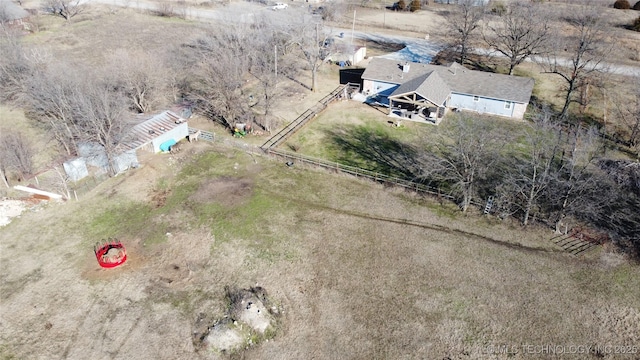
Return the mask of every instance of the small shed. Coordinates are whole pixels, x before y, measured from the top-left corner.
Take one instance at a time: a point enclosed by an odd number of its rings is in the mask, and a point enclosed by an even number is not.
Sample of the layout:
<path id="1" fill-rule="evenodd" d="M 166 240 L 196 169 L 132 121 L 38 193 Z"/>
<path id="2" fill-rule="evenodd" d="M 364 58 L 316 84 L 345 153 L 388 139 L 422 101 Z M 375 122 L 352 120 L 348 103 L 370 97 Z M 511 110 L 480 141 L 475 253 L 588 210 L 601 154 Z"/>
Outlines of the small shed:
<path id="1" fill-rule="evenodd" d="M 17 28 L 21 28 L 27 31 L 29 27 L 27 19 L 30 15 L 27 11 L 17 4 L 10 0 L 0 0 L 0 19 L 6 22 L 9 27 Z"/>
<path id="2" fill-rule="evenodd" d="M 329 60 L 339 63 L 348 61 L 351 65 L 355 65 L 363 61 L 366 57 L 366 47 L 362 46 L 358 47 L 353 47 L 349 45 L 343 46 L 337 46 L 337 51 L 329 56 Z"/>
<path id="3" fill-rule="evenodd" d="M 114 174 L 117 174 L 123 172 L 128 169 L 138 167 L 138 161 L 136 151 L 131 149 L 120 152 L 113 156 L 110 164 L 106 153 L 103 147 L 96 143 L 82 143 L 78 145 L 78 154 L 82 157 L 73 161 L 81 160 L 85 165 L 89 165 L 97 168 L 101 173 L 110 173 L 110 167 Z M 71 176 L 68 171 L 67 175 Z M 67 168 L 65 165 L 65 171 Z"/>
<path id="4" fill-rule="evenodd" d="M 63 163 L 63 167 L 66 173 L 70 180 L 76 182 L 80 180 L 89 175 L 85 159 L 83 158 L 75 158 L 77 159 L 70 160 Z"/>
<path id="5" fill-rule="evenodd" d="M 147 118 L 132 128 L 124 144 L 128 149 L 133 150 L 143 149 L 155 153 L 163 151 L 161 145 L 168 142 L 177 142 L 185 138 L 189 135 L 188 125 L 186 120 L 171 111 L 165 111 L 161 113 Z"/>

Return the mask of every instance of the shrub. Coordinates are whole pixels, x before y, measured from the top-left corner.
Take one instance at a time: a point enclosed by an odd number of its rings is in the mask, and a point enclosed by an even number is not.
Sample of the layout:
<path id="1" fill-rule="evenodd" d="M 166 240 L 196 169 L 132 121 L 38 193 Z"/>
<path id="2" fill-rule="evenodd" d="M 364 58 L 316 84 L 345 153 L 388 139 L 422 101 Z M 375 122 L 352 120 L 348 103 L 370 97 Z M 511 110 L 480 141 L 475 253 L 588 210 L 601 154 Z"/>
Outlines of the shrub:
<path id="1" fill-rule="evenodd" d="M 628 0 L 616 0 L 613 5 L 614 8 L 619 9 L 630 9 L 631 7 L 631 6 Z"/>
<path id="2" fill-rule="evenodd" d="M 499 2 L 493 2 L 493 7 L 491 8 L 491 12 L 496 15 L 501 16 L 507 11 L 506 5 L 502 2 L 497 1 Z"/>
<path id="3" fill-rule="evenodd" d="M 413 12 L 414 12 L 421 9 L 421 1 L 419 0 L 413 0 L 410 4 L 410 11 Z"/>
<path id="4" fill-rule="evenodd" d="M 406 4 L 404 0 L 399 0 L 397 3 L 397 8 L 395 9 L 400 10 L 404 11 L 406 8 Z"/>
<path id="5" fill-rule="evenodd" d="M 639 17 L 633 22 L 632 26 L 632 30 L 639 32 L 640 32 L 640 17 Z"/>
<path id="6" fill-rule="evenodd" d="M 640 11 L 640 1 L 636 2 L 634 6 L 633 5 L 633 10 L 635 10 Z"/>

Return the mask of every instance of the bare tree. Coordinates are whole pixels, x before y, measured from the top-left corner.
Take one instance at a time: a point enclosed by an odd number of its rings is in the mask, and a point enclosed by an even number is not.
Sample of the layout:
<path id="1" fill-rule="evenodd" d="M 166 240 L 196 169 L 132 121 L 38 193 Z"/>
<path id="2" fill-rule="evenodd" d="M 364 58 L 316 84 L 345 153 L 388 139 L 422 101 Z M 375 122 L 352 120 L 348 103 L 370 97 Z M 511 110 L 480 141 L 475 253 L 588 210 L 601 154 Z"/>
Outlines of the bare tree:
<path id="1" fill-rule="evenodd" d="M 286 67 L 285 58 L 281 55 L 283 49 L 278 50 L 278 34 L 270 24 L 262 23 L 253 29 L 251 37 L 252 41 L 250 46 L 253 50 L 250 56 L 249 73 L 255 77 L 258 81 L 262 92 L 261 101 L 264 117 L 259 123 L 265 130 L 270 131 L 270 121 L 271 109 L 278 93 L 278 60 L 280 60 L 280 68 Z"/>
<path id="2" fill-rule="evenodd" d="M 163 97 L 167 88 L 167 82 L 164 76 L 166 72 L 165 67 L 159 57 L 141 51 L 131 52 L 119 50 L 108 61 L 109 64 L 106 70 L 114 79 L 117 83 L 120 91 L 129 99 L 131 105 L 128 107 L 133 111 L 140 113 L 145 113 L 153 110 L 164 101 Z"/>
<path id="3" fill-rule="evenodd" d="M 0 98 L 6 101 L 11 100 L 17 100 L 24 91 L 24 84 L 31 71 L 30 64 L 25 55 L 25 50 L 23 46 L 18 32 L 8 27 L 3 27 L 0 31 L 0 52 L 3 56 L 0 56 Z"/>
<path id="4" fill-rule="evenodd" d="M 119 92 L 115 91 L 115 86 L 106 79 L 98 79 L 87 84 L 84 88 L 77 104 L 79 137 L 84 141 L 91 143 L 98 144 L 104 152 L 107 160 L 108 171 L 111 176 L 116 174 L 115 158 L 122 150 L 122 144 L 132 124 L 127 121 L 126 100 Z"/>
<path id="5" fill-rule="evenodd" d="M 70 22 L 72 18 L 79 14 L 84 10 L 84 6 L 81 0 L 47 0 L 45 4 L 46 4 L 48 10 L 55 14 L 60 16 L 68 22 Z"/>
<path id="6" fill-rule="evenodd" d="M 500 131 L 488 122 L 472 118 L 467 115 L 457 115 L 449 120 L 443 136 L 434 147 L 430 164 L 425 165 L 427 176 L 451 185 L 461 196 L 462 200 L 460 206 L 463 212 L 466 212 L 477 192 L 478 183 L 483 179 L 488 172 L 500 159 L 500 150 L 504 145 L 504 141 Z"/>
<path id="7" fill-rule="evenodd" d="M 245 79 L 249 67 L 247 30 L 240 27 L 228 27 L 200 39 L 189 47 L 195 51 L 191 54 L 194 73 L 190 85 L 190 95 L 199 103 L 202 110 L 215 120 L 232 129 L 236 121 L 244 117 L 247 113 L 247 105 L 243 94 Z"/>
<path id="8" fill-rule="evenodd" d="M 292 23 L 289 27 L 288 32 L 292 38 L 292 42 L 296 45 L 311 72 L 311 91 L 317 91 L 317 73 L 320 68 L 329 54 L 326 45 L 331 33 L 325 30 L 323 22 L 311 21 L 304 17 L 300 22 Z"/>
<path id="9" fill-rule="evenodd" d="M 452 5 L 453 10 L 445 17 L 447 34 L 452 40 L 452 45 L 459 53 L 459 58 L 460 64 L 464 64 L 471 49 L 471 42 L 480 25 L 484 15 L 484 6 L 477 6 L 475 0 L 460 0 L 456 5 Z"/>
<path id="10" fill-rule="evenodd" d="M 498 199 L 504 209 L 513 214 L 518 213 L 522 214 L 522 223 L 526 226 L 529 222 L 530 215 L 533 209 L 538 207 L 540 198 L 544 196 L 550 183 L 553 179 L 557 168 L 556 164 L 561 152 L 561 146 L 558 135 L 560 128 L 551 125 L 550 113 L 541 113 L 533 124 L 529 124 L 524 133 L 524 143 L 519 147 L 520 151 L 514 153 L 513 161 L 507 168 L 502 185 L 498 191 Z"/>
<path id="11" fill-rule="evenodd" d="M 17 176 L 21 180 L 33 173 L 33 151 L 28 138 L 20 132 L 12 130 L 2 130 L 0 133 L 0 159 L 1 163 L 0 168 L 3 173 L 8 169 L 13 171 Z"/>
<path id="12" fill-rule="evenodd" d="M 491 22 L 487 27 L 488 31 L 483 33 L 483 37 L 488 46 L 505 56 L 509 59 L 509 75 L 512 75 L 515 67 L 531 56 L 539 55 L 545 51 L 548 38 L 550 34 L 549 17 L 543 10 L 543 7 L 534 3 L 515 2 L 510 5 L 505 13 L 495 18 L 493 24 Z"/>
<path id="13" fill-rule="evenodd" d="M 63 63 L 57 63 L 41 71 L 34 72 L 27 82 L 25 101 L 26 109 L 30 115 L 43 125 L 63 148 L 68 155 L 74 155 L 77 151 L 77 142 L 79 138 L 80 131 L 78 127 L 78 105 L 81 101 L 83 90 L 78 74 L 82 71 L 80 67 L 76 67 Z"/>
<path id="14" fill-rule="evenodd" d="M 609 116 L 617 120 L 618 132 L 629 146 L 636 151 L 636 155 L 640 158 L 640 87 L 636 87 L 635 92 L 629 97 L 625 94 L 617 94 L 614 92 L 608 92 L 609 96 L 604 97 L 609 100 L 613 105 L 613 111 Z"/>
<path id="15" fill-rule="evenodd" d="M 592 171 L 594 165 L 602 154 L 603 145 L 598 131 L 594 128 L 585 129 L 578 126 L 573 126 L 567 133 L 565 147 L 553 180 L 546 195 L 550 211 L 555 214 L 554 219 L 558 225 L 568 215 L 592 212 L 596 213 L 608 201 L 606 197 L 596 196 L 603 191 L 602 184 L 598 184 L 601 179 L 596 172 Z"/>
<path id="16" fill-rule="evenodd" d="M 594 72 L 602 71 L 602 63 L 606 55 L 603 39 L 604 35 L 601 16 L 597 9 L 581 7 L 568 16 L 565 21 L 568 26 L 567 34 L 565 38 L 559 36 L 552 38 L 556 41 L 551 46 L 552 50 L 545 56 L 539 58 L 539 62 L 542 66 L 545 73 L 555 74 L 564 80 L 564 103 L 560 115 L 561 119 L 567 117 L 570 104 L 576 100 L 575 95 L 584 79 Z"/>

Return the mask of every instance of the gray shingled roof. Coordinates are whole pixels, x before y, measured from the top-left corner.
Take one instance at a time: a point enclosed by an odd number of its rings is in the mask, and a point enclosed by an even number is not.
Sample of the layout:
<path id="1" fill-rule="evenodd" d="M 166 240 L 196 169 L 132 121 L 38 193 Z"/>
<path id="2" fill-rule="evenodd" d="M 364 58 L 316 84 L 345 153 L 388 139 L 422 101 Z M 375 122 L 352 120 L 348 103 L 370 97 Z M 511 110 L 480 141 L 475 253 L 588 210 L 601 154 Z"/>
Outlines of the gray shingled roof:
<path id="1" fill-rule="evenodd" d="M 0 0 L 0 12 L 2 12 L 4 17 L 8 20 L 13 20 L 22 19 L 28 17 L 29 13 L 24 9 L 17 4 L 10 0 Z"/>
<path id="2" fill-rule="evenodd" d="M 449 87 L 435 71 L 431 71 L 426 74 L 415 78 L 400 85 L 390 96 L 392 96 L 414 92 L 434 103 L 436 105 L 442 106 L 451 92 Z"/>
<path id="3" fill-rule="evenodd" d="M 444 66 L 416 63 L 409 63 L 409 71 L 403 74 L 402 67 L 404 62 L 396 60 L 380 58 L 372 58 L 361 78 L 368 80 L 374 80 L 402 85 L 411 82 L 416 89 L 420 86 L 414 85 L 412 79 L 423 78 L 428 81 L 429 76 L 423 76 L 435 71 L 452 92 L 524 103 L 529 102 L 533 88 L 534 80 L 530 78 L 498 74 L 469 70 L 455 63 L 449 66 Z M 434 93 L 440 93 L 441 89 L 437 89 Z M 419 93 L 427 98 L 427 94 Z"/>

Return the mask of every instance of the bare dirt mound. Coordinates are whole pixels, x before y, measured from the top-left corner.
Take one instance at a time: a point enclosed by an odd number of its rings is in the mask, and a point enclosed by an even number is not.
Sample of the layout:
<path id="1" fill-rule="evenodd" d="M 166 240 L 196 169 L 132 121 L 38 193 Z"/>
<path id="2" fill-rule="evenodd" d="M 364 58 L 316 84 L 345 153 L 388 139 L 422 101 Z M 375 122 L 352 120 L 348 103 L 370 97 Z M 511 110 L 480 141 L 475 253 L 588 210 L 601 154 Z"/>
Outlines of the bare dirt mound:
<path id="1" fill-rule="evenodd" d="M 234 178 L 224 177 L 202 183 L 197 192 L 192 196 L 192 200 L 205 203 L 212 202 L 216 202 L 226 206 L 236 206 L 243 203 L 252 193 L 253 182 L 251 179 L 243 178 Z"/>
<path id="2" fill-rule="evenodd" d="M 209 345 L 214 351 L 227 352 L 232 352 L 242 346 L 245 342 L 242 331 L 237 327 L 230 323 L 226 323 L 224 324 L 217 324 L 211 327 L 209 334 L 206 338 L 206 340 Z"/>
<path id="3" fill-rule="evenodd" d="M 263 341 L 267 341 L 275 336 L 278 326 L 278 321 L 281 310 L 271 302 L 263 287 L 252 287 L 248 289 L 242 289 L 226 287 L 226 294 L 228 306 L 226 314 L 219 320 L 214 319 L 208 314 L 202 313 L 198 314 L 193 331 L 193 337 L 194 347 L 198 349 L 207 349 L 214 352 L 233 353 L 247 347 L 258 344 Z"/>

